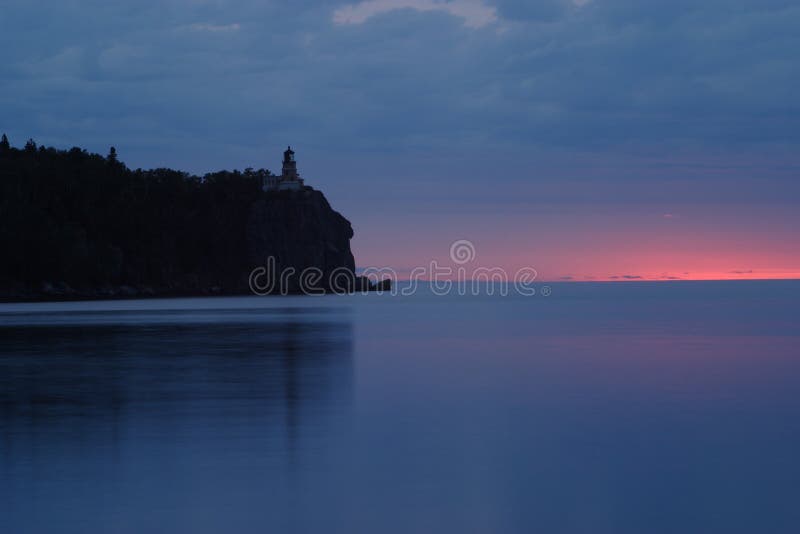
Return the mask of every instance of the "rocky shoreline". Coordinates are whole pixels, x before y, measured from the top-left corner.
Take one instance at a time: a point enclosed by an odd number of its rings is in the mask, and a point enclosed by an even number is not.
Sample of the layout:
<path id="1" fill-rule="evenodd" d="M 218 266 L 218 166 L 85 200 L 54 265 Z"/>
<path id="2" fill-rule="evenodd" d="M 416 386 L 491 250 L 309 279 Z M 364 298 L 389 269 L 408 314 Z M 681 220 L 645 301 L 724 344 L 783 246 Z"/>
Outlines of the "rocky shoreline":
<path id="1" fill-rule="evenodd" d="M 3 288 L 0 292 L 0 303 L 79 301 L 141 299 L 160 298 L 181 298 L 231 296 L 262 296 L 248 290 L 226 290 L 218 286 L 195 288 L 180 287 L 162 288 L 155 288 L 148 286 L 134 286 L 124 285 L 95 288 L 82 288 L 76 289 L 63 282 L 52 283 L 46 282 L 39 289 L 11 288 Z M 392 288 L 391 280 L 384 280 L 376 283 L 364 277 L 356 277 L 354 287 L 346 293 L 364 293 L 380 291 L 388 291 Z M 285 294 L 294 295 L 303 295 L 302 291 L 290 290 Z M 336 291 L 326 291 L 331 295 Z M 276 296 L 277 294 L 264 296 Z"/>

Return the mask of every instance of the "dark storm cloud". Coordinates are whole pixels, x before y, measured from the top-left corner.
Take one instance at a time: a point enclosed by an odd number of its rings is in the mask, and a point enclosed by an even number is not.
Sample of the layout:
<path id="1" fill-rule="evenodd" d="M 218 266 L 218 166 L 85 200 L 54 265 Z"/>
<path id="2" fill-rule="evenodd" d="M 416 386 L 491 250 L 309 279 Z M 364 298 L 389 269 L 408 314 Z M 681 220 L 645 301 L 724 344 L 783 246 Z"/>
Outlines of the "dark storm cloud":
<path id="1" fill-rule="evenodd" d="M 308 144 L 376 151 L 419 147 L 536 146 L 578 150 L 624 146 L 707 146 L 725 149 L 769 145 L 794 147 L 798 141 L 800 111 L 795 93 L 800 77 L 795 51 L 800 48 L 800 8 L 785 0 L 687 1 L 597 0 L 577 3 L 558 0 L 481 2 L 477 0 L 373 0 L 359 3 L 172 0 L 126 2 L 61 0 L 36 4 L 6 0 L 0 19 L 0 126 L 18 137 L 31 135 L 56 144 L 114 142 L 129 146 L 134 153 L 181 155 L 210 147 L 234 159 L 267 144 L 300 137 Z M 340 16 L 344 9 L 360 15 L 350 19 Z"/>

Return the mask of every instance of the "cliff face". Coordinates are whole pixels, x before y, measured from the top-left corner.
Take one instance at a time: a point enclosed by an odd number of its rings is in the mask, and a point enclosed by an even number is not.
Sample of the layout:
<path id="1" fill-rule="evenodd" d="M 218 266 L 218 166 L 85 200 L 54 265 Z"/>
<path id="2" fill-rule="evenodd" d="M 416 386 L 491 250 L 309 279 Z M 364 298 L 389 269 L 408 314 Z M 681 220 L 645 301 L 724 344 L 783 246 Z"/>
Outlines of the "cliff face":
<path id="1" fill-rule="evenodd" d="M 299 273 L 309 268 L 318 268 L 324 276 L 316 286 L 329 289 L 332 275 L 346 272 L 352 277 L 355 269 L 354 258 L 350 248 L 350 240 L 353 236 L 352 224 L 332 208 L 321 192 L 308 188 L 300 191 L 288 191 L 269 193 L 254 203 L 251 208 L 247 231 L 248 256 L 253 268 L 275 266 L 275 275 L 286 273 L 290 290 L 296 290 Z M 295 274 L 288 277 L 288 269 L 293 269 Z"/>
<path id="2" fill-rule="evenodd" d="M 355 263 L 348 243 L 354 232 L 349 222 L 330 207 L 321 192 L 310 189 L 265 193 L 261 186 L 271 175 L 267 170 L 223 171 L 197 176 L 169 169 L 131 170 L 117 160 L 115 151 L 104 157 L 76 148 L 66 151 L 38 147 L 31 141 L 22 151 L 0 143 L 0 289 L 0 300 L 7 301 L 187 295 L 250 294 L 249 277 L 252 271 L 274 259 L 274 270 L 318 268 L 326 277 L 337 269 L 351 279 Z M 312 286 L 327 288 L 326 282 Z"/>

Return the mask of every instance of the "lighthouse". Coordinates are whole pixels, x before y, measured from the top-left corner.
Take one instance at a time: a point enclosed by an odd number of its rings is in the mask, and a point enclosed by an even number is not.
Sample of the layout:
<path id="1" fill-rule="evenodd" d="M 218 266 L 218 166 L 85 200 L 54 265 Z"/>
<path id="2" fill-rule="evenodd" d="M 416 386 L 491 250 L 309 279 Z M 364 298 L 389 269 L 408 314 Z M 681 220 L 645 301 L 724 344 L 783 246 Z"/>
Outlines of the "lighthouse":
<path id="1" fill-rule="evenodd" d="M 297 171 L 297 166 L 295 158 L 295 154 L 290 145 L 284 153 L 282 168 L 282 178 L 287 179 L 296 179 L 299 177 Z"/>
<path id="2" fill-rule="evenodd" d="M 280 176 L 271 176 L 266 179 L 263 189 L 267 191 L 301 190 L 304 186 L 304 181 L 300 176 L 297 170 L 297 164 L 295 158 L 295 154 L 290 145 L 283 154 L 282 171 Z"/>

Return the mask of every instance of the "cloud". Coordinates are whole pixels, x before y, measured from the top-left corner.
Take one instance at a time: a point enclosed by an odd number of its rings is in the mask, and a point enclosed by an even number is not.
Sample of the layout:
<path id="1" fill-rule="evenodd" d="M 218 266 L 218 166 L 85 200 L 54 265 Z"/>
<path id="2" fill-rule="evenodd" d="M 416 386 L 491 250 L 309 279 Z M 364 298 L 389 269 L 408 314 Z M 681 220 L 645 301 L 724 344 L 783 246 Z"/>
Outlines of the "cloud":
<path id="1" fill-rule="evenodd" d="M 662 168 L 679 163 L 685 150 L 730 161 L 730 156 L 774 147 L 792 155 L 800 146 L 800 110 L 794 90 L 800 83 L 795 50 L 800 48 L 800 8 L 787 0 L 743 0 L 732 10 L 724 0 L 658 2 L 654 0 L 597 0 L 577 9 L 570 0 L 344 0 L 338 7 L 319 0 L 296 2 L 156 0 L 54 3 L 44 11 L 23 0 L 6 0 L 0 22 L 0 108 L 10 133 L 51 143 L 126 142 L 141 144 L 147 162 L 195 166 L 218 153 L 219 165 L 286 138 L 336 151 L 384 153 L 445 150 L 480 157 L 481 151 L 503 150 L 510 165 L 530 154 L 562 154 L 565 162 L 586 154 L 623 154 L 614 170 L 634 174 L 624 159 L 631 153 L 659 156 Z M 719 194 L 764 195 L 778 190 L 755 183 L 725 189 Z M 505 172 L 503 180 L 532 182 L 524 172 Z M 796 160 L 773 158 L 790 175 Z M 664 203 L 675 217 L 679 216 L 680 204 Z M 684 195 L 690 202 L 708 180 Z M 503 28 L 507 31 L 467 31 L 463 28 Z M 759 175 L 761 168 L 742 169 L 742 174 Z M 434 180 L 450 179 L 441 172 Z M 676 165 L 674 175 L 686 174 Z M 410 26 L 408 12 L 416 13 Z"/>
<path id="2" fill-rule="evenodd" d="M 217 33 L 234 32 L 241 30 L 240 24 L 236 23 L 221 25 L 202 23 L 196 23 L 188 26 L 187 28 L 193 31 Z"/>
<path id="3" fill-rule="evenodd" d="M 409 9 L 424 12 L 444 12 L 456 17 L 463 19 L 465 26 L 472 28 L 479 28 L 495 22 L 497 18 L 496 9 L 479 0 L 365 0 L 356 4 L 350 4 L 337 9 L 333 15 L 333 22 L 338 25 L 361 24 L 373 17 L 388 12 L 405 9 Z"/>

